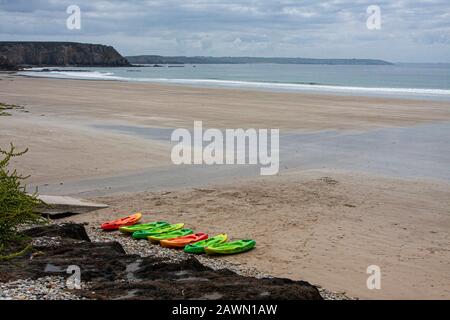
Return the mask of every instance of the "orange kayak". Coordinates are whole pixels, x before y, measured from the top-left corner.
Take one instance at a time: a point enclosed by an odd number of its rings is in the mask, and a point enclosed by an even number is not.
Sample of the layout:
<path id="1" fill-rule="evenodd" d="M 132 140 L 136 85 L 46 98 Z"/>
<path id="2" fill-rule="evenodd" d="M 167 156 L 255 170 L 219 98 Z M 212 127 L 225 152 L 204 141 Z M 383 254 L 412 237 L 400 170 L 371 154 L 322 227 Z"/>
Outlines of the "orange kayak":
<path id="1" fill-rule="evenodd" d="M 112 221 L 106 222 L 101 225 L 102 230 L 116 230 L 123 226 L 130 226 L 135 224 L 141 219 L 142 215 L 141 213 L 137 213 L 123 218 Z"/>
<path id="2" fill-rule="evenodd" d="M 172 239 L 162 240 L 161 239 L 160 243 L 163 247 L 174 248 L 182 248 L 189 244 L 191 244 L 208 238 L 208 234 L 202 233 L 196 233 L 194 234 L 188 235 Z"/>

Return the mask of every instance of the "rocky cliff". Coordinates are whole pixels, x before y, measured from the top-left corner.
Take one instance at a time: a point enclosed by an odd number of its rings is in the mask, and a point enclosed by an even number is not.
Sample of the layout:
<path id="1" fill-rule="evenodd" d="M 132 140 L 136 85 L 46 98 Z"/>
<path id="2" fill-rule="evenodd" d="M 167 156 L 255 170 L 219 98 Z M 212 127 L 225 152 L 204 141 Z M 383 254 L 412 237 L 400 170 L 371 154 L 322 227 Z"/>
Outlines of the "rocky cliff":
<path id="1" fill-rule="evenodd" d="M 67 42 L 0 42 L 0 57 L 10 65 L 23 66 L 102 66 L 107 67 L 130 66 L 129 62 L 112 47 L 98 44 L 90 44 Z"/>
<path id="2" fill-rule="evenodd" d="M 13 71 L 18 70 L 18 67 L 14 64 L 9 61 L 5 56 L 0 55 L 0 70 Z"/>

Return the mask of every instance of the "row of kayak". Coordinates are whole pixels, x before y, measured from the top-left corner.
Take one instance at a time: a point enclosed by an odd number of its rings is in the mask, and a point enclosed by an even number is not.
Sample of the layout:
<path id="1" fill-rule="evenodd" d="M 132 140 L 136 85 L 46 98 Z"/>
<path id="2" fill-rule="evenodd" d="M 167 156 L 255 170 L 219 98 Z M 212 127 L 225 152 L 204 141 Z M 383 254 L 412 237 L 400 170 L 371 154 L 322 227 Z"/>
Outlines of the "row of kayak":
<path id="1" fill-rule="evenodd" d="M 253 240 L 240 240 L 227 242 L 228 238 L 227 234 L 221 234 L 211 237 L 205 233 L 196 233 L 191 229 L 184 228 L 184 223 L 171 224 L 164 221 L 159 221 L 155 222 L 138 224 L 142 216 L 141 212 L 127 217 L 104 223 L 100 226 L 104 230 L 118 230 L 126 234 L 130 234 L 135 239 L 147 239 L 153 242 L 158 243 L 167 248 L 183 248 L 185 252 L 198 254 L 202 253 L 213 254 L 233 254 L 248 251 L 254 248 L 257 243 Z"/>

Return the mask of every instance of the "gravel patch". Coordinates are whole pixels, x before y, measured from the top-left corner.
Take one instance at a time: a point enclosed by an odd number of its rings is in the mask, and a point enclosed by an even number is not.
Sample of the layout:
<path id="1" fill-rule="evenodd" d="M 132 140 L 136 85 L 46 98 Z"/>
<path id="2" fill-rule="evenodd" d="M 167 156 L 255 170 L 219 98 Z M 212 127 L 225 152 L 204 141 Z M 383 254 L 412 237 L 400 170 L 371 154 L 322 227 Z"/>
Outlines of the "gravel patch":
<path id="1" fill-rule="evenodd" d="M 66 285 L 66 280 L 64 277 L 52 276 L 48 276 L 33 280 L 31 279 L 26 279 L 5 283 L 0 283 L 0 300 L 81 300 L 84 299 L 69 291 Z M 87 285 L 82 283 L 80 287 L 85 288 Z"/>
<path id="2" fill-rule="evenodd" d="M 128 255 L 129 254 L 135 254 L 142 257 L 149 256 L 160 257 L 168 259 L 173 262 L 178 262 L 189 259 L 192 255 L 180 250 L 176 250 L 163 247 L 145 240 L 136 240 L 124 234 L 116 232 L 105 232 L 95 227 L 86 226 L 86 230 L 92 242 L 116 241 L 120 243 Z M 253 268 L 246 267 L 225 260 L 203 255 L 196 255 L 195 257 L 204 265 L 213 269 L 213 270 L 228 269 L 235 272 L 240 275 L 261 278 L 266 278 L 271 276 L 264 274 Z"/>
<path id="3" fill-rule="evenodd" d="M 35 247 L 55 247 L 61 245 L 61 238 L 59 237 L 51 237 L 43 236 L 45 237 L 34 238 L 32 241 L 32 246 Z"/>
<path id="4" fill-rule="evenodd" d="M 357 298 L 349 297 L 344 293 L 333 292 L 325 289 L 318 286 L 316 286 L 320 293 L 320 294 L 324 300 L 358 300 Z"/>

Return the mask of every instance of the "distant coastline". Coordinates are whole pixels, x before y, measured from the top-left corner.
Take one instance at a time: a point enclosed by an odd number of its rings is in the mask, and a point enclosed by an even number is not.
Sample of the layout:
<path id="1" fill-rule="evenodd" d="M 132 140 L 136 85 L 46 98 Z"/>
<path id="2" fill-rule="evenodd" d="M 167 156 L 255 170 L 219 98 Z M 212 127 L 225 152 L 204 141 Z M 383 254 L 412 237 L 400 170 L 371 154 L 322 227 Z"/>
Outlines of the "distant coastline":
<path id="1" fill-rule="evenodd" d="M 123 67 L 149 64 L 153 65 L 216 64 L 297 64 L 320 65 L 394 65 L 390 62 L 376 59 L 325 59 L 303 58 L 263 57 L 243 57 L 179 56 L 145 55 L 131 56 L 123 56 L 111 46 L 99 44 L 78 43 L 74 42 L 22 41 L 0 41 L 0 70 L 15 70 L 25 67 L 73 66 L 80 67 Z"/>
<path id="2" fill-rule="evenodd" d="M 128 56 L 124 57 L 132 64 L 258 64 L 262 63 L 285 64 L 312 64 L 335 65 L 393 65 L 393 63 L 382 60 L 374 59 L 324 59 L 302 58 L 287 58 L 277 57 L 273 58 L 265 57 L 221 57 L 199 56 L 187 57 L 189 56 L 171 56 L 149 55 L 139 55 L 137 56 Z"/>
<path id="3" fill-rule="evenodd" d="M 374 59 L 321 59 L 299 58 L 277 58 L 255 57 L 215 57 L 197 56 L 193 57 L 181 56 L 170 56 L 148 55 L 141 55 L 137 56 L 128 56 L 124 57 L 131 63 L 136 64 L 239 64 L 264 63 L 287 64 L 317 64 L 340 65 L 393 65 L 393 63 L 387 61 Z"/>

